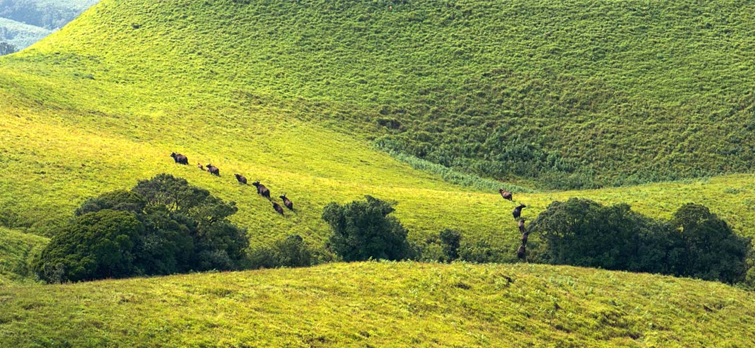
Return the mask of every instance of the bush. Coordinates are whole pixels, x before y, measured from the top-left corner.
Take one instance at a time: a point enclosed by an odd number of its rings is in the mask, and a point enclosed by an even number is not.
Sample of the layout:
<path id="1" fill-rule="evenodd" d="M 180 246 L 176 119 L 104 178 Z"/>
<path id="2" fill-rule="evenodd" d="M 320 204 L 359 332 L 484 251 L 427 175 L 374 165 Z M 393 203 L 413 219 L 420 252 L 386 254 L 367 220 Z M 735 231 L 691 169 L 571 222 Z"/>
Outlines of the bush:
<path id="1" fill-rule="evenodd" d="M 250 261 L 252 268 L 266 268 L 289 267 L 304 267 L 311 266 L 314 262 L 313 252 L 308 248 L 301 237 L 297 235 L 291 235 L 284 239 L 277 241 L 270 247 L 261 247 L 254 250 L 250 253 Z"/>
<path id="2" fill-rule="evenodd" d="M 35 271 L 44 279 L 51 281 L 77 281 L 110 278 L 119 278 L 134 274 L 136 254 L 135 247 L 138 243 L 139 236 L 143 231 L 143 227 L 132 213 L 106 209 L 86 214 L 77 218 L 69 225 L 57 234 L 42 252 L 38 261 L 33 264 Z M 60 274 L 61 269 L 65 271 Z"/>
<path id="3" fill-rule="evenodd" d="M 396 218 L 388 216 L 395 210 L 392 203 L 366 196 L 366 202 L 356 201 L 344 205 L 340 205 L 334 202 L 327 205 L 323 210 L 322 219 L 331 226 L 333 233 L 329 239 L 330 248 L 335 253 L 348 262 L 372 259 L 400 260 L 410 258 L 412 250 L 407 240 L 407 231 Z"/>
<path id="4" fill-rule="evenodd" d="M 555 264 L 562 264 L 618 270 L 658 273 L 720 281 L 729 283 L 740 282 L 745 279 L 748 267 L 746 262 L 751 240 L 736 235 L 726 223 L 702 205 L 689 204 L 682 206 L 675 214 L 672 222 L 658 221 L 633 212 L 626 203 L 607 207 L 588 200 L 573 198 L 565 202 L 554 202 L 531 223 L 531 232 L 539 233 L 546 246 L 540 261 Z"/>
<path id="5" fill-rule="evenodd" d="M 679 272 L 685 275 L 708 280 L 718 280 L 729 283 L 743 281 L 747 274 L 747 264 L 746 260 L 751 246 L 751 239 L 737 236 L 726 222 L 710 212 L 706 206 L 691 204 L 686 204 L 676 211 L 672 223 L 676 232 L 680 234 L 684 247 L 688 251 L 680 261 Z"/>
<path id="6" fill-rule="evenodd" d="M 49 244 L 34 263 L 35 270 L 40 277 L 48 281 L 74 281 L 125 277 L 139 275 L 162 275 L 195 271 L 240 269 L 245 266 L 248 243 L 246 232 L 229 222 L 228 218 L 238 210 L 233 202 L 227 203 L 213 196 L 206 190 L 189 185 L 187 181 L 170 175 L 162 174 L 150 180 L 140 181 L 132 191 L 114 191 L 86 201 L 75 212 L 75 218 L 66 226 L 57 232 Z"/>
<path id="7" fill-rule="evenodd" d="M 443 252 L 444 260 L 441 261 L 450 262 L 459 259 L 459 251 L 461 240 L 461 233 L 457 231 L 449 229 L 445 229 L 440 233 L 439 237 L 441 244 Z"/>

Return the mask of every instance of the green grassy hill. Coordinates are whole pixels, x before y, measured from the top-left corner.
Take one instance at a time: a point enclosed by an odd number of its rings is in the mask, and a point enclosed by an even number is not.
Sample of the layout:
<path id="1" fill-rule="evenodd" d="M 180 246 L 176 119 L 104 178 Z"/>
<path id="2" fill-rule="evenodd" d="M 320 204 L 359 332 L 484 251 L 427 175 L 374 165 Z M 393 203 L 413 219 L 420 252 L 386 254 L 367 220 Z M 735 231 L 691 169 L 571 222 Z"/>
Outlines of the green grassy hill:
<path id="1" fill-rule="evenodd" d="M 234 273 L 222 273 L 86 283 L 57 286 L 0 288 L 0 346 L 132 347 L 137 346 L 225 347 L 285 346 L 290 347 L 525 347 L 529 346 L 602 347 L 746 347 L 755 344 L 755 295 L 720 284 L 665 277 L 564 267 L 524 265 L 428 265 L 409 263 L 332 264 L 308 269 L 287 269 Z"/>
<path id="2" fill-rule="evenodd" d="M 542 70 L 526 64 L 513 45 L 542 13 L 551 13 L 547 25 L 566 24 L 581 3 L 563 3 L 569 12 L 527 3 L 499 5 L 477 2 L 462 5 L 416 2 L 409 5 L 383 3 L 267 2 L 250 4 L 228 1 L 164 3 L 104 1 L 64 29 L 26 51 L 0 60 L 0 108 L 3 136 L 0 142 L 0 162 L 14 169 L 0 179 L 7 188 L 0 193 L 0 212 L 13 217 L 13 226 L 42 233 L 63 219 L 85 198 L 112 189 L 130 187 L 136 181 L 164 171 L 176 174 L 239 204 L 238 222 L 251 229 L 253 242 L 268 242 L 288 233 L 298 233 L 318 244 L 328 231 L 319 219 L 320 208 L 330 201 L 346 201 L 367 194 L 399 201 L 398 214 L 417 239 L 450 226 L 464 231 L 473 239 L 485 238 L 504 248 L 514 244 L 516 237 L 506 219 L 511 208 L 491 193 L 444 183 L 437 174 L 422 173 L 374 149 L 372 140 L 383 134 L 380 144 L 391 144 L 391 139 L 424 134 L 411 128 L 388 130 L 379 123 L 405 106 L 429 107 L 439 114 L 404 114 L 412 122 L 451 120 L 476 131 L 496 130 L 496 125 L 484 127 L 445 106 L 431 107 L 427 90 L 454 90 L 457 96 L 478 95 L 473 104 L 487 109 L 492 99 L 464 90 L 469 77 L 497 72 L 519 80 L 505 85 L 569 86 L 597 93 L 614 90 L 630 99 L 588 98 L 586 94 L 571 94 L 570 100 L 605 105 L 605 113 L 594 114 L 575 104 L 561 105 L 570 115 L 524 113 L 516 118 L 481 112 L 475 120 L 517 122 L 539 129 L 538 141 L 518 139 L 516 147 L 541 143 L 573 153 L 583 163 L 620 176 L 656 167 L 686 176 L 663 151 L 672 146 L 689 159 L 682 165 L 702 172 L 726 172 L 744 170 L 753 163 L 745 153 L 721 156 L 710 151 L 719 145 L 747 147 L 751 133 L 735 121 L 741 113 L 724 122 L 693 122 L 700 114 L 688 113 L 678 98 L 708 106 L 725 101 L 669 79 L 654 89 L 646 78 L 662 76 L 686 54 L 690 60 L 702 52 L 687 46 L 697 41 L 679 38 L 684 50 L 644 75 L 630 65 L 622 69 L 635 72 L 626 76 L 606 65 L 640 64 L 632 54 L 591 62 L 574 55 L 569 66 L 557 69 L 557 56 L 538 55 Z M 696 183 L 638 187 L 631 190 L 551 193 L 517 196 L 534 207 L 532 215 L 553 199 L 580 195 L 606 202 L 627 201 L 652 216 L 665 216 L 683 201 L 706 202 L 748 236 L 751 232 L 752 200 L 751 175 L 717 179 L 715 188 Z M 287 192 L 302 210 L 282 220 L 247 188 L 237 186 L 230 175 L 236 171 L 267 183 L 275 193 Z M 653 49 L 645 44 L 662 29 L 650 25 L 668 23 L 662 16 L 654 23 L 629 14 L 655 10 L 621 3 L 608 13 L 647 29 L 642 33 L 616 27 L 617 35 L 632 36 L 631 47 Z M 217 180 L 195 169 L 175 166 L 167 155 L 173 150 L 187 154 L 192 162 L 214 162 L 225 176 Z M 547 105 L 559 98 L 530 89 L 534 94 L 510 94 L 504 106 Z M 479 57 L 447 52 L 445 36 L 458 37 L 460 45 L 486 44 L 492 52 Z M 652 106 L 679 103 L 678 113 L 666 113 L 664 107 L 642 117 L 627 118 L 610 110 L 634 110 L 632 105 Z M 718 84 L 716 93 L 737 94 L 748 87 L 745 69 Z M 679 21 L 718 15 L 725 10 L 747 12 L 747 5 L 710 4 L 711 10 Z M 565 50 L 597 41 L 578 41 L 565 34 L 553 45 Z M 609 136 L 598 129 L 616 124 L 631 130 L 632 136 Z M 590 9 L 573 28 L 609 24 L 591 19 L 600 11 Z M 731 35 L 747 32 L 747 18 L 732 16 Z M 684 7 L 658 4 L 663 13 L 689 14 Z M 731 129 L 742 132 L 738 142 L 714 135 Z M 439 26 L 441 16 L 448 25 L 469 27 L 445 34 Z M 695 73 L 715 74 L 732 66 L 719 64 Z M 613 165 L 606 163 L 602 145 L 615 149 Z M 513 183 L 528 184 L 539 179 L 529 176 L 512 178 Z M 380 29 L 383 34 L 365 33 L 357 23 Z M 427 137 L 433 149 L 455 151 Z M 489 27 L 492 23 L 521 26 L 516 30 Z M 468 146 L 488 148 L 461 133 Z M 587 82 L 589 70 L 597 73 L 589 81 L 601 80 L 599 89 Z M 467 99 L 439 98 L 437 103 L 460 103 Z M 743 52 L 749 47 L 744 39 L 737 46 Z M 431 126 L 442 133 L 456 128 Z M 556 167 L 565 162 L 548 155 Z M 586 136 L 573 137 L 563 132 L 575 131 Z M 478 166 L 470 162 L 466 169 L 474 172 Z M 364 73 L 362 84 L 353 77 Z M 653 158 L 634 162 L 641 155 Z M 672 128 L 661 131 L 654 124 Z M 610 138 L 622 143 L 604 143 Z M 487 10 L 484 6 L 505 6 Z"/>
<path id="3" fill-rule="evenodd" d="M 345 202 L 369 195 L 398 202 L 396 214 L 417 242 L 446 228 L 462 230 L 465 242 L 487 241 L 492 247 L 509 251 L 513 262 L 519 237 L 510 214 L 513 205 L 501 199 L 490 179 L 502 179 L 528 207 L 524 217 L 533 218 L 552 201 L 578 196 L 606 203 L 627 202 L 646 215 L 666 218 L 684 202 L 704 203 L 742 234 L 755 237 L 755 176 L 749 173 L 753 167 L 752 65 L 751 3 L 584 2 L 382 1 L 104 1 L 64 28 L 22 52 L 0 59 L 0 225 L 47 236 L 86 198 L 115 189 L 125 189 L 158 173 L 172 173 L 239 205 L 233 221 L 246 228 L 253 246 L 265 245 L 295 232 L 318 248 L 330 232 L 320 217 L 322 207 L 332 201 Z M 270 345 L 493 346 L 551 342 L 555 345 L 752 346 L 752 295 L 723 285 L 670 278 L 559 267 L 386 264 L 325 265 L 313 269 L 194 275 L 58 286 L 4 286 L 0 291 L 0 346 L 103 345 L 244 345 L 253 340 Z M 235 183 L 234 172 L 265 183 L 276 195 L 288 192 L 299 212 L 281 217 L 250 188 Z M 430 163 L 439 163 L 468 176 L 467 184 L 445 179 Z M 611 186 L 630 183 L 644 185 L 575 191 L 551 191 L 547 188 Z M 221 179 L 195 168 L 197 162 L 219 166 Z M 190 166 L 179 166 L 168 156 L 173 150 L 189 156 Z M 20 265 L 21 246 L 0 257 Z M 514 284 L 500 283 L 499 271 L 516 279 Z M 676 178 L 675 182 L 645 183 Z"/>
<path id="4" fill-rule="evenodd" d="M 544 187 L 592 187 L 752 171 L 753 150 L 752 41 L 752 4 L 735 2 L 656 2 L 634 1 L 602 3 L 580 0 L 552 3 L 524 1 L 499 2 L 375 1 L 338 2 L 314 0 L 294 2 L 196 1 L 127 3 L 112 1 L 101 4 L 68 29 L 25 54 L 4 62 L 15 69 L 35 71 L 33 61 L 54 55 L 60 76 L 92 77 L 109 100 L 130 89 L 150 99 L 134 98 L 113 107 L 131 110 L 145 105 L 188 104 L 175 98 L 191 96 L 190 105 L 281 103 L 297 117 L 331 121 L 380 139 L 379 145 L 489 177 L 529 181 Z M 104 83 L 118 84 L 116 91 Z"/>

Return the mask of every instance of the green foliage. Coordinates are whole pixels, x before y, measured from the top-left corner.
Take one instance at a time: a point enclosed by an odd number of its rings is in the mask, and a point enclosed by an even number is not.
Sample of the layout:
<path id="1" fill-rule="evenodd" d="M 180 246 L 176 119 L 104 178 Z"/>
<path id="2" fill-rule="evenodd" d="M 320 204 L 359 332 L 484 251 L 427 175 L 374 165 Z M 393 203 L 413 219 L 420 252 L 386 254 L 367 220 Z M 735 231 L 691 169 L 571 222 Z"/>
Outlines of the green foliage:
<path id="1" fill-rule="evenodd" d="M 187 181 L 167 174 L 161 174 L 149 180 L 140 181 L 131 191 L 114 191 L 88 200 L 75 212 L 76 218 L 63 229 L 56 232 L 54 238 L 34 263 L 35 270 L 40 277 L 51 282 L 89 280 L 107 278 L 119 278 L 137 275 L 159 275 L 216 269 L 224 270 L 237 269 L 244 266 L 246 249 L 248 245 L 244 230 L 233 225 L 226 219 L 237 211 L 233 202 L 227 203 L 211 195 L 206 190 L 189 185 Z"/>
<path id="2" fill-rule="evenodd" d="M 746 258 L 751 250 L 751 239 L 737 236 L 726 222 L 714 214 L 705 206 L 694 204 L 685 204 L 676 211 L 672 223 L 679 233 L 685 249 L 679 251 L 686 251 L 678 266 L 677 274 L 687 275 L 706 280 L 719 280 L 730 283 L 740 282 L 745 279 L 747 268 Z"/>
<path id="3" fill-rule="evenodd" d="M 270 247 L 258 247 L 251 251 L 249 256 L 251 268 L 267 268 L 290 267 L 305 267 L 313 265 L 316 261 L 312 251 L 308 247 L 300 236 L 296 235 L 290 235 L 284 239 L 277 241 Z"/>
<path id="4" fill-rule="evenodd" d="M 395 211 L 393 207 L 394 203 L 384 201 L 365 195 L 366 201 L 355 201 L 343 205 L 333 202 L 327 205 L 323 210 L 322 219 L 330 225 L 333 232 L 329 239 L 329 245 L 331 250 L 347 262 L 375 259 L 398 260 L 411 258 L 411 249 L 407 240 L 407 231 L 396 218 L 388 215 Z"/>
<path id="5" fill-rule="evenodd" d="M 440 242 L 442 247 L 444 258 L 442 261 L 449 262 L 453 261 L 459 258 L 459 252 L 462 236 L 460 232 L 450 229 L 444 229 L 439 235 Z"/>
<path id="6" fill-rule="evenodd" d="M 726 222 L 720 219 L 703 206 L 694 204 L 686 204 L 677 210 L 672 223 L 654 220 L 632 211 L 627 204 L 604 206 L 590 200 L 573 198 L 565 202 L 554 202 L 531 223 L 529 231 L 539 233 L 546 246 L 540 261 L 551 263 L 629 271 L 660 273 L 733 283 L 744 281 L 748 266 L 746 260 L 751 247 L 750 239 L 736 236 Z"/>
<path id="7" fill-rule="evenodd" d="M 143 233 L 143 227 L 133 213 L 116 211 L 105 209 L 78 217 L 55 236 L 34 263 L 34 270 L 40 277 L 49 282 L 74 281 L 79 281 L 110 278 L 120 278 L 130 276 L 136 273 L 134 262 L 137 254 L 135 247 L 138 242 L 139 235 Z"/>

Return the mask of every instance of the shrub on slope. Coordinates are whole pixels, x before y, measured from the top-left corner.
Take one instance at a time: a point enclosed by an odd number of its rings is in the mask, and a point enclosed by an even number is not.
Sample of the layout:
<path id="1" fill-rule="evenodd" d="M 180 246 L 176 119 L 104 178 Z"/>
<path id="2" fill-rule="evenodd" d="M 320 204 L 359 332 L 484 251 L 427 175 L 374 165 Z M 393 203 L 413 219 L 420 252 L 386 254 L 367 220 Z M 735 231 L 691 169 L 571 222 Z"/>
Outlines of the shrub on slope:
<path id="1" fill-rule="evenodd" d="M 130 192 L 122 191 L 111 192 L 89 200 L 76 211 L 76 218 L 61 230 L 56 232 L 50 243 L 34 262 L 34 269 L 40 277 L 50 282 L 90 280 L 108 278 L 120 278 L 137 275 L 159 275 L 216 269 L 224 270 L 241 268 L 245 264 L 248 242 L 245 231 L 232 224 L 226 219 L 237 211 L 234 203 L 227 203 L 211 195 L 205 190 L 189 185 L 186 180 L 163 174 L 149 180 L 141 181 Z"/>
<path id="2" fill-rule="evenodd" d="M 332 202 L 323 209 L 322 217 L 331 227 L 333 232 L 329 239 L 329 244 L 332 251 L 348 262 L 372 259 L 401 260 L 409 258 L 413 252 L 407 240 L 407 231 L 396 218 L 388 215 L 395 211 L 391 203 L 366 195 L 366 202 L 356 201 L 343 205 Z"/>
<path id="3" fill-rule="evenodd" d="M 737 236 L 728 224 L 703 206 L 694 204 L 686 204 L 678 209 L 671 222 L 651 219 L 633 211 L 627 204 L 604 206 L 590 200 L 573 198 L 565 202 L 554 202 L 531 223 L 530 232 L 540 233 L 544 243 L 540 260 L 548 263 L 631 271 L 657 273 L 734 283 L 744 281 L 748 268 L 747 259 L 751 246 L 751 239 Z"/>

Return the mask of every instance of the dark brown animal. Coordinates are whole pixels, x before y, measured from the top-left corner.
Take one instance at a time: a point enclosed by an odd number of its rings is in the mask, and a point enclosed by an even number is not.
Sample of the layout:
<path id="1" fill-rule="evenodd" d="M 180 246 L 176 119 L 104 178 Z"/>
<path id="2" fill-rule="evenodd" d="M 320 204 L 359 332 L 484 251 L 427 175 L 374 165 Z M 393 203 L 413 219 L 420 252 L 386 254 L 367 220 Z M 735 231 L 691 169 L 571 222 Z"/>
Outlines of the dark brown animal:
<path id="1" fill-rule="evenodd" d="M 525 223 L 526 219 L 523 218 L 519 220 L 518 225 L 519 230 L 521 233 L 525 233 L 526 231 Z"/>
<path id="2" fill-rule="evenodd" d="M 515 208 L 512 213 L 513 217 L 516 219 L 518 219 L 521 215 L 523 207 L 524 208 L 526 208 L 526 206 L 522 204 L 521 204 Z"/>
<path id="3" fill-rule="evenodd" d="M 247 178 L 239 174 L 234 174 L 237 180 L 240 184 L 246 185 L 247 183 Z"/>
<path id="4" fill-rule="evenodd" d="M 521 237 L 522 244 L 525 245 L 526 245 L 527 241 L 528 241 L 528 237 L 529 233 L 523 233 Z"/>
<path id="5" fill-rule="evenodd" d="M 526 247 L 527 246 L 523 245 L 519 247 L 517 251 L 517 257 L 520 259 L 524 259 L 526 255 Z"/>
<path id="6" fill-rule="evenodd" d="M 186 156 L 173 152 L 172 154 L 171 152 L 171 157 L 174 159 L 175 163 L 186 165 L 188 165 L 188 159 Z"/>
<path id="7" fill-rule="evenodd" d="M 258 181 L 257 181 L 252 184 L 253 185 L 257 188 L 258 194 L 263 196 L 264 197 L 268 198 L 266 199 L 271 199 L 270 194 L 270 190 L 263 185 Z"/>
<path id="8" fill-rule="evenodd" d="M 198 163 L 197 166 L 200 170 L 205 171 L 205 169 L 203 165 L 200 164 L 202 163 Z"/>
<path id="9" fill-rule="evenodd" d="M 283 200 L 284 206 L 285 206 L 292 211 L 294 210 L 293 206 L 293 202 L 291 200 L 287 198 L 285 193 L 279 197 Z"/>
<path id="10" fill-rule="evenodd" d="M 513 201 L 513 196 L 512 192 L 509 192 L 505 190 L 501 189 L 499 189 L 499 192 L 504 199 L 511 201 Z"/>
<path id="11" fill-rule="evenodd" d="M 272 202 L 272 205 L 275 211 L 279 213 L 280 215 L 284 215 L 284 211 L 282 207 L 277 203 L 276 202 Z"/>
<path id="12" fill-rule="evenodd" d="M 213 175 L 220 176 L 220 172 L 218 167 L 213 166 L 212 164 L 209 164 L 205 167 L 207 167 L 207 171 L 211 173 Z"/>

